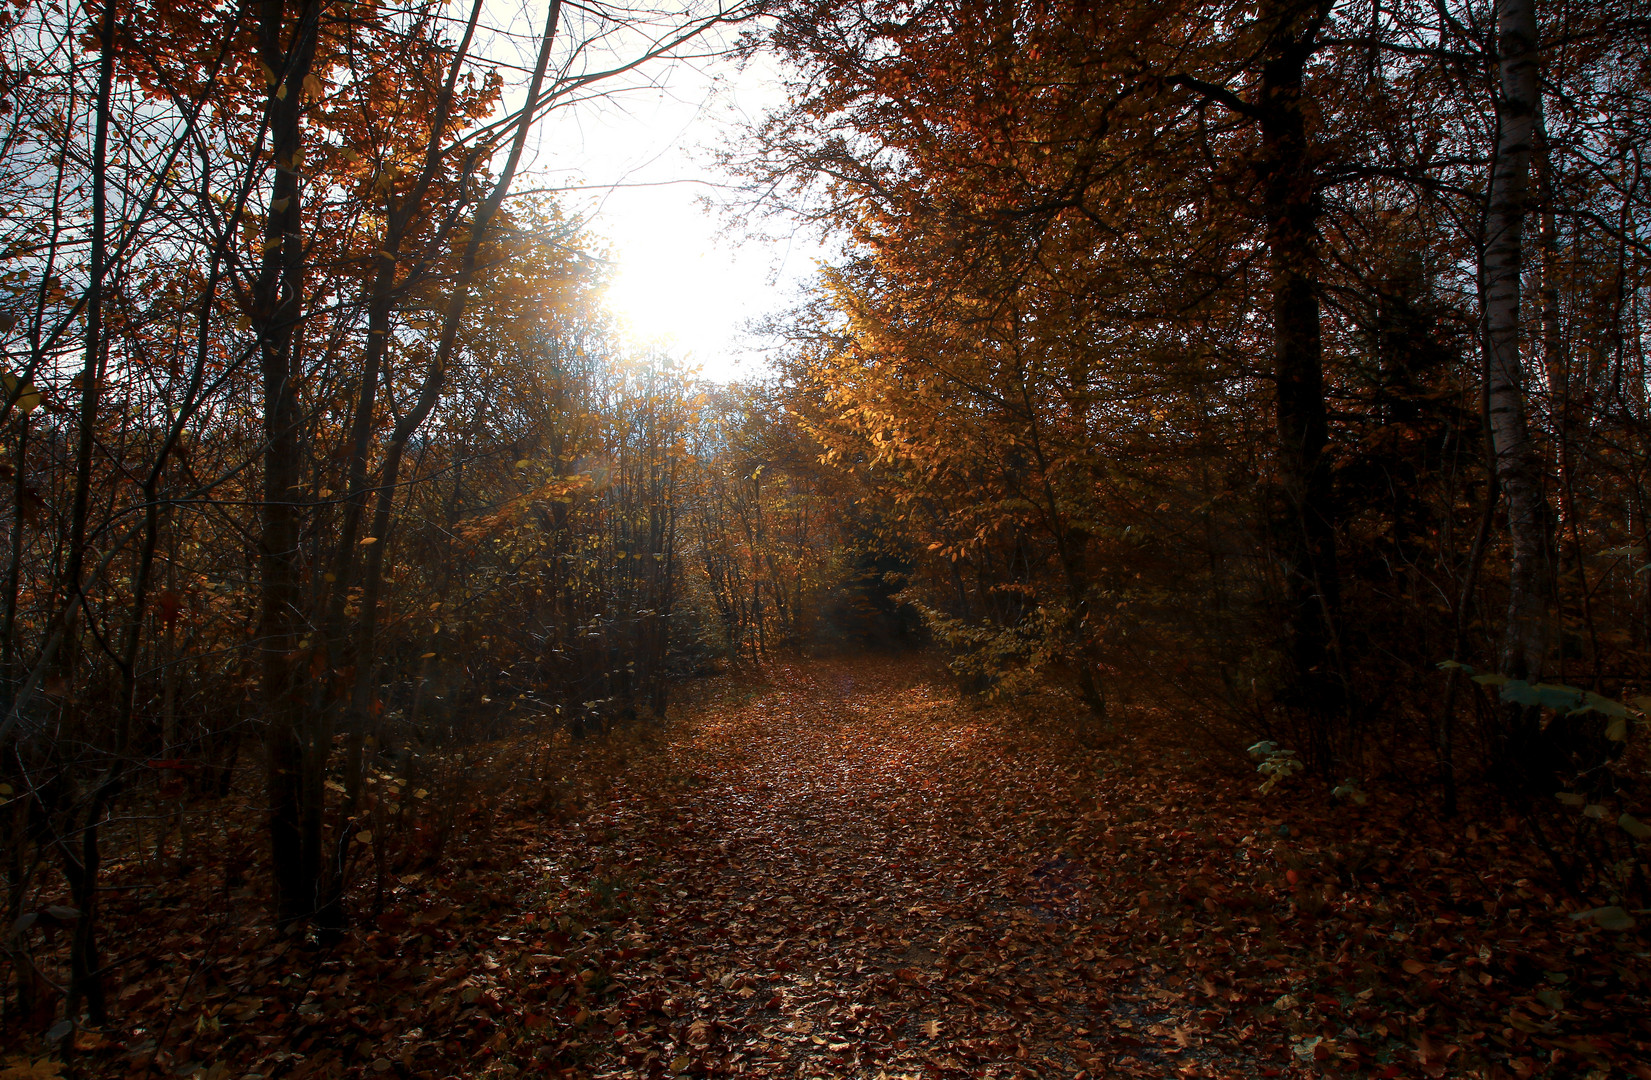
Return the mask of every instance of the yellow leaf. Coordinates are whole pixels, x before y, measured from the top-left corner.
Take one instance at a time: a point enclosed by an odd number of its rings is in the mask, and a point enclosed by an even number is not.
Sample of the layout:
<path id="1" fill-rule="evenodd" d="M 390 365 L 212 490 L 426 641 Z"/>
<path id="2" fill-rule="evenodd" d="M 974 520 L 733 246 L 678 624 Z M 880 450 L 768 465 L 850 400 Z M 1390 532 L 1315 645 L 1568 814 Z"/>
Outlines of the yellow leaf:
<path id="1" fill-rule="evenodd" d="M 258 63 L 258 67 L 263 75 L 266 86 L 271 86 L 275 84 L 277 80 L 273 70 L 266 64 L 261 59 Z"/>
<path id="2" fill-rule="evenodd" d="M 261 251 L 266 256 L 275 252 L 281 248 L 283 241 L 279 238 L 274 238 L 265 241 L 261 247 Z"/>
<path id="3" fill-rule="evenodd" d="M 302 88 L 305 99 L 312 101 L 319 100 L 324 94 L 324 89 L 319 79 L 313 73 L 306 76 L 303 81 Z"/>
<path id="4" fill-rule="evenodd" d="M 15 397 L 14 407 L 25 414 L 32 412 L 42 403 L 41 395 L 31 382 L 23 382 L 13 374 L 5 373 L 0 379 L 4 389 L 5 396 L 10 399 Z"/>
<path id="5" fill-rule="evenodd" d="M 290 203 L 290 197 L 284 197 L 273 200 L 270 204 L 270 211 L 276 213 L 284 212 Z"/>
<path id="6" fill-rule="evenodd" d="M 365 537 L 359 542 L 360 546 L 368 546 L 377 543 L 379 538 L 371 536 Z"/>
<path id="7" fill-rule="evenodd" d="M 373 834 L 371 830 L 364 830 L 355 834 L 355 841 L 365 844 L 371 843 L 373 839 Z"/>
<path id="8" fill-rule="evenodd" d="M 285 100 L 288 94 L 287 84 L 283 81 L 276 88 L 274 95 L 278 100 Z"/>

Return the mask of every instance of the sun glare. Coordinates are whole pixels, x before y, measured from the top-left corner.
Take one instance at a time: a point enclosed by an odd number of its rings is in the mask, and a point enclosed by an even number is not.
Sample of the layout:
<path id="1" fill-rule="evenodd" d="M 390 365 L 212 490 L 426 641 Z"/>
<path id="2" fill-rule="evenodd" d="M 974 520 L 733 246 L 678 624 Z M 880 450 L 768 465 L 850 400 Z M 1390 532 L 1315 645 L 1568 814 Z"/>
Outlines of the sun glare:
<path id="1" fill-rule="evenodd" d="M 608 216 L 619 266 L 607 294 L 607 303 L 637 346 L 655 345 L 702 368 L 707 376 L 723 381 L 740 376 L 738 326 L 753 308 L 749 275 L 730 251 L 716 247 L 712 223 L 692 207 L 655 199 L 654 204 L 629 206 L 630 213 Z"/>
<path id="2" fill-rule="evenodd" d="M 776 99 L 782 88 L 772 64 L 756 63 L 743 66 L 683 63 L 671 67 L 633 92 L 592 100 L 585 107 L 556 111 L 543 130 L 540 152 L 562 182 L 595 198 L 589 219 L 591 232 L 605 240 L 615 266 L 606 301 L 631 341 L 641 349 L 655 347 L 719 382 L 751 377 L 765 370 L 765 344 L 744 331 L 747 324 L 787 306 L 812 266 L 813 245 L 773 242 L 721 229 L 725 222 L 702 206 L 703 196 L 719 202 L 738 180 L 712 162 L 713 151 Z"/>

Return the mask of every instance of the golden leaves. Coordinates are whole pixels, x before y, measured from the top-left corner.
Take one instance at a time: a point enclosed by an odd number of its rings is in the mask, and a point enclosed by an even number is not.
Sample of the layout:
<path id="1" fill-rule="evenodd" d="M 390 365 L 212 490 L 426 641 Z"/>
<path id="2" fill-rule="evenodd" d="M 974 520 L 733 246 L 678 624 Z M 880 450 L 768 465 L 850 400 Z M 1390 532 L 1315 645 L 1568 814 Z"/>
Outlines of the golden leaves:
<path id="1" fill-rule="evenodd" d="M 11 402 L 13 407 L 26 415 L 40 406 L 42 402 L 42 395 L 32 382 L 22 380 L 13 373 L 0 374 L 0 387 L 3 391 L 7 401 Z"/>

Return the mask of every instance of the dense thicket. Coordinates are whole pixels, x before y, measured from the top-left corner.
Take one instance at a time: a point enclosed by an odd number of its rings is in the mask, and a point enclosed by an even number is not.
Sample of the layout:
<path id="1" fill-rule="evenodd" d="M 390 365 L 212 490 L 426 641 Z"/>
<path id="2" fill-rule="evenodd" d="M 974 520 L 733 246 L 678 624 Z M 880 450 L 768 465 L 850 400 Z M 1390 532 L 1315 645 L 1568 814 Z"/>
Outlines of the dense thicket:
<path id="1" fill-rule="evenodd" d="M 906 538 L 915 558 L 906 593 L 972 676 L 1007 689 L 1054 674 L 1101 716 L 1119 693 L 1180 702 L 1222 735 L 1268 736 L 1274 769 L 1304 759 L 1331 780 L 1378 775 L 1430 786 L 1454 809 L 1458 768 L 1501 780 L 1541 830 L 1571 830 L 1605 895 L 1644 887 L 1633 812 L 1645 797 L 1642 726 L 1651 595 L 1648 534 L 1647 194 L 1642 175 L 1651 85 L 1651 35 L 1633 4 L 1424 4 L 1273 0 L 1255 4 L 783 3 L 767 41 L 790 61 L 792 103 L 756 133 L 743 165 L 759 184 L 845 241 L 849 256 L 795 320 L 786 401 L 833 462 Z M 1593 815 L 1585 821 L 1552 798 L 1558 789 Z"/>

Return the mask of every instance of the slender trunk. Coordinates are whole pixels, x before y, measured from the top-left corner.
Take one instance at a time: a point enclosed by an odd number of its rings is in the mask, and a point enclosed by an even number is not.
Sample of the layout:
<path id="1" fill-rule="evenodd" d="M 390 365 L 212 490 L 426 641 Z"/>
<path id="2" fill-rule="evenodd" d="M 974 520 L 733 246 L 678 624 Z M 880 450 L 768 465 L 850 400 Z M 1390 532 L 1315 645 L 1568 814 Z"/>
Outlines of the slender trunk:
<path id="1" fill-rule="evenodd" d="M 650 703 L 658 723 L 664 725 L 668 705 L 668 683 L 665 676 L 665 662 L 670 646 L 670 622 L 674 601 L 674 548 L 676 529 L 677 460 L 673 455 L 667 468 L 667 497 L 661 535 L 656 546 L 656 563 L 661 565 L 662 579 L 660 597 L 656 606 L 657 662 Z"/>
<path id="2" fill-rule="evenodd" d="M 1293 687 L 1290 697 L 1312 718 L 1313 754 L 1322 766 L 1331 757 L 1333 728 L 1346 706 L 1337 640 L 1340 588 L 1335 541 L 1336 515 L 1325 448 L 1328 440 L 1320 318 L 1317 175 L 1311 157 L 1302 97 L 1305 74 L 1325 12 L 1322 4 L 1286 4 L 1271 13 L 1276 25 L 1262 72 L 1259 109 L 1262 144 L 1261 174 L 1270 275 L 1278 474 L 1286 506 L 1281 541 L 1290 604 L 1286 632 Z"/>
<path id="3" fill-rule="evenodd" d="M 1436 732 L 1436 747 L 1442 796 L 1442 812 L 1446 818 L 1454 818 L 1458 809 L 1458 788 L 1454 762 L 1455 710 L 1461 672 L 1460 659 L 1466 648 L 1466 636 L 1469 623 L 1467 612 L 1476 588 L 1495 516 L 1498 490 L 1493 484 L 1487 490 L 1486 501 L 1458 592 L 1453 614 L 1454 624 L 1451 659 L 1453 666 L 1448 670 L 1445 695 Z"/>
<path id="4" fill-rule="evenodd" d="M 423 201 L 441 166 L 443 144 L 456 90 L 479 19 L 482 3 L 477 0 L 472 9 L 461 41 L 454 55 L 431 121 L 423 167 L 409 190 L 398 200 L 393 191 L 386 195 L 386 226 L 384 240 L 376 256 L 378 263 L 367 307 L 368 331 L 347 441 L 348 454 L 338 549 L 334 562 L 331 596 L 328 612 L 329 641 L 336 650 L 341 639 L 348 592 L 354 581 L 355 559 L 360 522 L 370 503 L 369 470 L 377 391 L 382 367 L 388 362 L 391 326 L 399 291 L 407 284 L 398 281 L 397 267 L 406 233 L 423 207 Z M 333 658 L 347 664 L 350 660 L 342 655 Z"/>
<path id="5" fill-rule="evenodd" d="M 4 614 L 0 624 L 0 687 L 4 687 L 1 699 L 9 709 L 14 697 L 14 689 L 20 680 L 16 655 L 16 621 L 21 579 L 21 568 L 25 535 L 25 505 L 29 495 L 27 481 L 27 450 L 30 427 L 28 414 L 19 416 L 13 496 L 14 517 L 10 539 L 10 549 L 4 587 Z"/>
<path id="6" fill-rule="evenodd" d="M 1070 524 L 1062 510 L 1051 475 L 1051 464 L 1045 452 L 1028 383 L 1023 372 L 1016 372 L 1017 388 L 1027 422 L 1028 443 L 1032 451 L 1045 504 L 1044 511 L 1062 571 L 1069 607 L 1067 622 L 1062 631 L 1076 669 L 1075 676 L 1079 693 L 1094 720 L 1105 721 L 1107 712 L 1105 686 L 1100 677 L 1101 662 L 1097 645 L 1098 627 L 1090 625 L 1087 534 Z"/>
<path id="7" fill-rule="evenodd" d="M 263 0 L 260 10 L 259 55 L 276 81 L 266 104 L 270 146 L 275 165 L 262 265 L 254 289 L 254 319 L 260 339 L 265 447 L 259 559 L 261 595 L 259 637 L 268 746 L 267 779 L 276 916 L 283 925 L 307 918 L 316 910 L 321 862 L 320 825 L 321 777 L 330 743 L 304 705 L 302 668 L 297 645 L 301 625 L 300 504 L 302 449 L 297 391 L 298 371 L 297 327 L 303 313 L 305 263 L 300 196 L 302 141 L 299 88 L 311 69 L 321 0 L 301 0 L 291 45 L 284 45 L 285 0 Z"/>
<path id="8" fill-rule="evenodd" d="M 91 475 L 102 378 L 107 349 L 103 333 L 104 284 L 107 273 L 107 154 L 114 61 L 114 4 L 105 4 L 99 27 L 100 55 L 91 180 L 91 226 L 83 367 L 78 377 L 80 394 L 74 485 L 67 552 L 60 588 L 67 600 L 62 613 L 67 643 L 58 661 L 66 671 L 74 663 L 73 632 L 74 613 L 84 606 L 83 585 L 90 507 Z"/>
<path id="9" fill-rule="evenodd" d="M 78 851 L 73 834 L 58 841 L 62 868 L 69 883 L 71 896 L 79 913 L 70 944 L 70 984 L 65 1011 L 71 1019 L 76 1019 L 83 1002 L 92 1021 L 100 1025 L 107 1020 L 106 998 L 101 976 L 102 967 L 96 932 L 99 903 L 98 883 L 101 867 L 100 828 L 106 807 L 105 792 L 101 787 L 91 795 L 86 821 L 79 833 Z"/>
<path id="10" fill-rule="evenodd" d="M 86 316 L 86 345 L 82 379 L 75 484 L 68 555 L 63 578 L 65 594 L 79 601 L 65 608 L 67 645 L 60 662 L 71 679 L 74 662 L 72 612 L 84 608 L 83 590 L 92 465 L 100 389 L 107 349 L 103 334 L 104 280 L 107 270 L 107 155 L 114 67 L 115 3 L 107 2 L 99 21 L 99 68 L 93 155 L 91 248 Z M 95 786 L 80 834 L 78 856 L 66 842 L 61 848 L 73 896 L 80 913 L 70 945 L 70 983 L 67 1012 L 72 1022 L 83 1001 L 94 1023 L 104 1023 L 107 1013 L 97 942 L 98 895 L 101 864 L 99 828 L 109 798 L 115 793 L 126 747 L 130 713 L 123 708 L 107 776 Z"/>
<path id="11" fill-rule="evenodd" d="M 1551 600 L 1552 515 L 1544 488 L 1543 467 L 1528 426 L 1520 335 L 1522 238 L 1526 215 L 1539 94 L 1535 0 L 1497 0 L 1498 44 L 1500 57 L 1499 134 L 1493 165 L 1480 269 L 1487 373 L 1487 404 L 1496 475 L 1506 497 L 1511 550 L 1508 612 L 1501 657 L 1503 673 L 1518 679 L 1540 678 L 1548 646 Z"/>
<path id="12" fill-rule="evenodd" d="M 490 224 L 510 188 L 538 107 L 560 13 L 560 0 L 553 0 L 532 79 L 506 162 L 489 193 L 475 211 L 458 274 L 444 314 L 442 332 L 412 408 L 397 423 L 390 436 L 374 490 L 375 507 L 367 535 L 375 539 L 368 549 L 361 573 L 362 593 L 359 618 L 352 654 L 355 664 L 347 715 L 349 776 L 354 780 L 360 776 L 364 733 L 373 708 L 376 684 L 376 637 L 385 552 L 389 546 L 399 469 L 408 443 L 437 405 L 457 346 L 460 325 L 474 280 L 480 251 Z M 314 908 L 330 928 L 343 922 L 344 850 L 353 829 L 342 828 L 333 848 L 333 881 Z M 359 799 L 358 785 L 346 793 L 344 816 L 352 815 Z M 320 848 L 319 818 L 316 827 L 317 854 Z"/>

